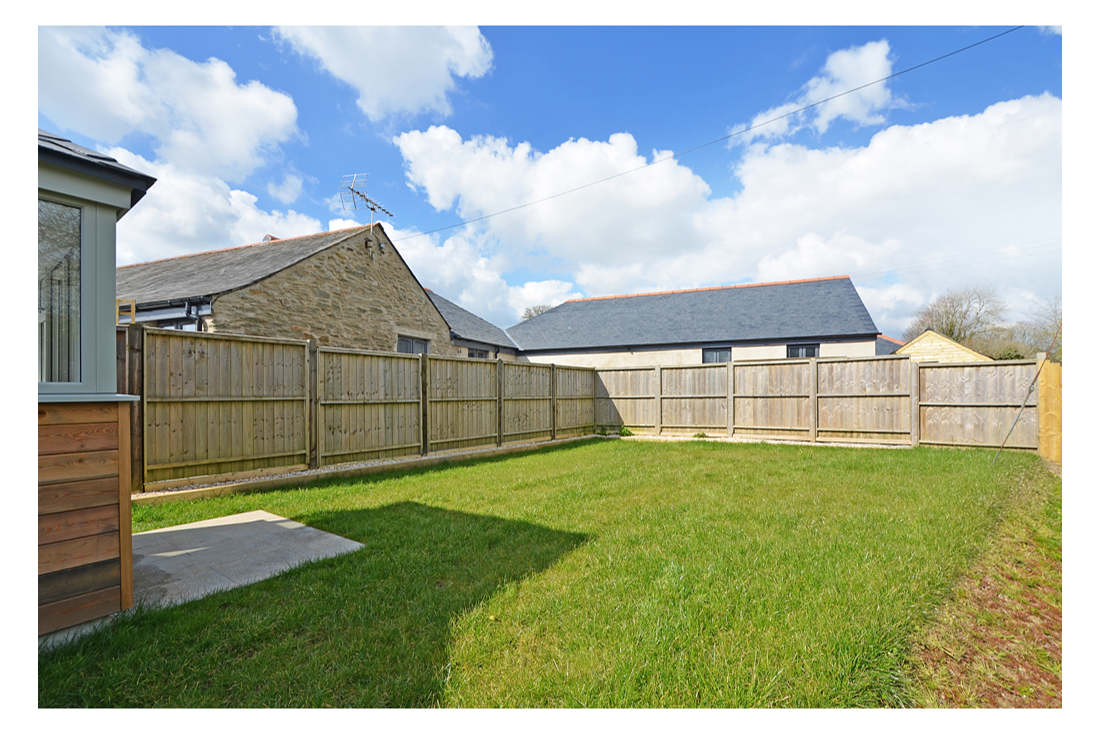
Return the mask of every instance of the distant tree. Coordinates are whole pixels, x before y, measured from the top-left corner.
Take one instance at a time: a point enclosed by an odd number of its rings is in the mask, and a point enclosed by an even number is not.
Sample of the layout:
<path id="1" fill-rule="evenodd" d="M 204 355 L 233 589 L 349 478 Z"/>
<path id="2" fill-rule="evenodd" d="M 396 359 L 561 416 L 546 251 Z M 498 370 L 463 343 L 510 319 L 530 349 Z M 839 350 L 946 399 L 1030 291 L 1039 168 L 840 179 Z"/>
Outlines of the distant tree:
<path id="1" fill-rule="evenodd" d="M 1061 332 L 1062 314 L 1062 305 L 1059 297 L 1045 302 L 1034 309 L 1028 319 L 1016 325 L 1021 340 L 1028 345 L 1031 351 L 1030 357 L 1040 351 L 1048 351 L 1048 357 L 1054 361 L 1062 362 L 1062 336 Z"/>
<path id="2" fill-rule="evenodd" d="M 552 308 L 549 304 L 541 304 L 539 305 L 527 307 L 523 313 L 522 318 L 525 320 L 532 318 L 546 312 Z"/>
<path id="3" fill-rule="evenodd" d="M 904 338 L 908 341 L 930 329 L 972 348 L 975 342 L 989 336 L 1002 322 L 1006 309 L 1004 304 L 992 289 L 973 287 L 945 293 L 934 300 L 916 316 L 905 331 Z"/>

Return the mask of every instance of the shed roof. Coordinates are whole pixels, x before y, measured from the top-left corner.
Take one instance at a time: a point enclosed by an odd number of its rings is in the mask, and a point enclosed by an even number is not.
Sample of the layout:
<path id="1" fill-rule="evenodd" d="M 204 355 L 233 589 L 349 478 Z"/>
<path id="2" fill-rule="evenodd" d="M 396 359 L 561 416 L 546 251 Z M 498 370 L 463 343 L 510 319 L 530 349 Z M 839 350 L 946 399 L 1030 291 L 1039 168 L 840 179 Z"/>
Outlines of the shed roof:
<path id="1" fill-rule="evenodd" d="M 582 299 L 566 302 L 553 309 L 508 328 L 508 333 L 523 350 L 551 350 L 814 338 L 845 336 L 874 336 L 879 333 L 848 275 L 823 278 Z"/>
<path id="2" fill-rule="evenodd" d="M 156 180 L 155 178 L 119 163 L 115 158 L 86 148 L 58 135 L 38 129 L 38 144 L 39 158 L 64 168 L 77 171 L 129 187 L 131 191 L 131 207 L 139 201 Z"/>
<path id="3" fill-rule="evenodd" d="M 116 292 L 119 299 L 135 300 L 138 304 L 206 297 L 235 290 L 250 285 L 368 229 L 368 225 L 351 228 L 256 243 L 224 249 L 208 251 L 119 267 L 116 271 Z"/>
<path id="4" fill-rule="evenodd" d="M 428 295 L 442 315 L 453 333 L 462 339 L 515 349 L 516 345 L 504 330 L 500 328 L 434 292 L 426 289 Z"/>

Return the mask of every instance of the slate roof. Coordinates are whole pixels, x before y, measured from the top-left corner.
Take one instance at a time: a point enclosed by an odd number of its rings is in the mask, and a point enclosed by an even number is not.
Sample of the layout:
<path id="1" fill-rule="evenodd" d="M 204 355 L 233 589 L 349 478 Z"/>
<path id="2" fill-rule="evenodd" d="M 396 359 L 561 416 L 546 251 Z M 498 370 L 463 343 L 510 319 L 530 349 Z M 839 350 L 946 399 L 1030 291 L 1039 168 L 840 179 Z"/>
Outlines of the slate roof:
<path id="1" fill-rule="evenodd" d="M 522 350 L 550 350 L 797 339 L 842 336 L 876 336 L 879 332 L 848 276 L 824 278 L 573 300 L 509 328 L 508 333 Z"/>
<path id="2" fill-rule="evenodd" d="M 905 342 L 880 334 L 876 338 L 876 356 L 889 355 L 894 354 Z"/>
<path id="3" fill-rule="evenodd" d="M 369 228 L 363 226 L 352 228 L 251 244 L 226 249 L 209 251 L 120 267 L 116 269 L 116 292 L 119 299 L 135 300 L 138 304 L 206 297 L 235 290 L 256 282 Z"/>
<path id="4" fill-rule="evenodd" d="M 454 334 L 462 339 L 515 349 L 516 345 L 505 331 L 432 291 L 426 290 L 429 297 L 440 312 Z"/>
<path id="5" fill-rule="evenodd" d="M 79 145 L 58 135 L 38 129 L 38 152 L 40 159 L 62 167 L 81 172 L 126 186 L 131 187 L 131 207 L 139 201 L 157 179 L 121 164 L 114 158 Z"/>

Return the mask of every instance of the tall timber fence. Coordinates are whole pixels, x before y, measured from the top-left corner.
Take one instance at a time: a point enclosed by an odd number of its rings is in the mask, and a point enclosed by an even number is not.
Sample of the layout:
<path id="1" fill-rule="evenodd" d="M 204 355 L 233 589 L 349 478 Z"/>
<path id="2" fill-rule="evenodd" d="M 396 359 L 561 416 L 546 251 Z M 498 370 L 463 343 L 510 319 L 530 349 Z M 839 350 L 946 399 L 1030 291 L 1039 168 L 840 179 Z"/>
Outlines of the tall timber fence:
<path id="1" fill-rule="evenodd" d="M 590 434 L 594 432 L 595 372 L 588 368 L 367 351 L 322 347 L 308 341 L 132 327 L 117 331 L 118 391 L 143 396 L 132 415 L 135 441 L 132 462 L 135 491 L 260 474 Z"/>
<path id="2" fill-rule="evenodd" d="M 1039 450 L 1046 458 L 1061 461 L 1061 365 L 1045 361 L 1041 356 L 1036 360 L 959 363 L 921 363 L 903 356 L 793 359 L 682 366 L 636 367 L 597 370 L 596 422 L 602 426 L 624 426 L 634 432 L 667 435 L 681 434 L 851 443 L 1001 447 Z"/>
<path id="3" fill-rule="evenodd" d="M 118 330 L 119 391 L 143 396 L 132 413 L 131 473 L 135 491 L 251 475 L 576 436 L 625 427 L 636 433 L 899 445 L 1000 446 L 1037 450 L 1048 458 L 1061 461 L 1061 365 L 1034 360 L 952 364 L 920 363 L 901 357 L 794 359 L 713 364 L 604 369 L 337 349 L 305 341 L 132 327 Z"/>

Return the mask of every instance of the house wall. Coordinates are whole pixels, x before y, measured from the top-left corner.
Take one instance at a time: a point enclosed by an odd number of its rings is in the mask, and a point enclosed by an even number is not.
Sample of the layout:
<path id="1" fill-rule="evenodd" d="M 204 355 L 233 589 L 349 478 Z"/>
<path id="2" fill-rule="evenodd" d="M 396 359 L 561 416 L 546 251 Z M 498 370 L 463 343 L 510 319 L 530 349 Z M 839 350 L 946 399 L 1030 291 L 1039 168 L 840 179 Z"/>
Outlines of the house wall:
<path id="1" fill-rule="evenodd" d="M 467 349 L 451 344 L 449 327 L 388 239 L 382 252 L 372 243 L 369 253 L 366 246 L 366 231 L 246 288 L 216 297 L 205 325 L 210 331 L 296 339 L 316 339 L 320 345 L 394 352 L 399 335 L 428 339 L 430 353 L 448 356 L 465 356 Z"/>
<path id="2" fill-rule="evenodd" d="M 969 349 L 946 337 L 934 332 L 927 332 L 897 350 L 896 354 L 909 356 L 913 361 L 929 361 L 949 363 L 984 361 L 992 361 L 991 358 Z"/>
<path id="3" fill-rule="evenodd" d="M 625 367 L 702 364 L 702 347 L 686 348 L 661 348 L 608 351 L 521 353 L 521 361 L 536 363 L 551 363 L 591 367 L 602 369 Z M 859 357 L 875 355 L 875 339 L 868 340 L 820 342 L 820 357 Z M 732 346 L 731 358 L 736 361 L 786 358 L 786 343 L 766 345 Z"/>

